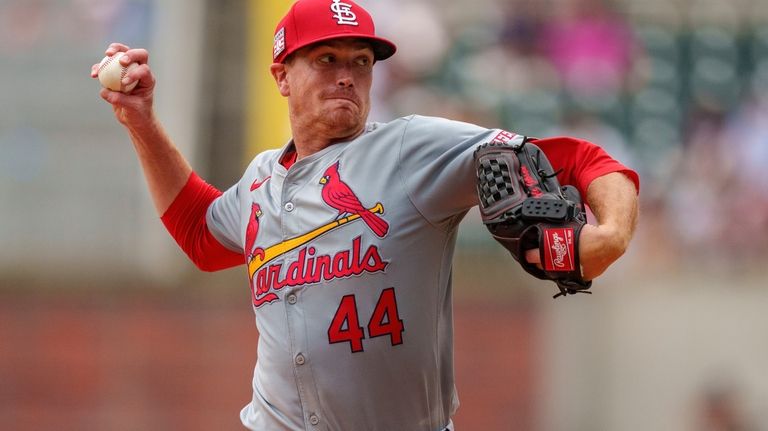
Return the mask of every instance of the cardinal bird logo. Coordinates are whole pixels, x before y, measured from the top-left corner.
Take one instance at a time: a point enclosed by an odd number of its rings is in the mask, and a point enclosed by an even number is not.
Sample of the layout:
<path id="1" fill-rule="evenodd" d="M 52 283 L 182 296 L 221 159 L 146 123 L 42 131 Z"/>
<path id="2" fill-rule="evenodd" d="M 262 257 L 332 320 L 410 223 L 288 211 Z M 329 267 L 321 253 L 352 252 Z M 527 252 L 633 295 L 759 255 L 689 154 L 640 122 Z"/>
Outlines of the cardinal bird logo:
<path id="1" fill-rule="evenodd" d="M 376 214 L 364 207 L 359 199 L 347 184 L 342 181 L 339 175 L 339 170 L 340 162 L 338 161 L 326 170 L 320 181 L 322 185 L 322 197 L 325 203 L 338 211 L 337 219 L 345 214 L 355 214 L 359 216 L 377 237 L 384 237 L 388 231 L 389 227 L 388 223 L 381 218 Z"/>
<path id="2" fill-rule="evenodd" d="M 250 218 L 246 229 L 245 244 L 245 252 L 247 263 L 256 255 L 264 252 L 259 248 L 253 251 L 253 247 L 257 237 L 259 229 L 259 217 L 261 217 L 262 213 L 259 203 L 253 203 Z"/>
<path id="3" fill-rule="evenodd" d="M 264 257 L 264 250 L 260 248 L 253 249 L 259 230 L 259 217 L 261 217 L 262 213 L 259 203 L 253 203 L 251 212 L 246 230 L 244 254 L 245 254 L 246 265 L 250 264 L 250 262 L 258 255 L 262 260 Z M 253 277 L 249 277 L 249 282 L 253 298 L 255 302 L 255 289 Z"/>

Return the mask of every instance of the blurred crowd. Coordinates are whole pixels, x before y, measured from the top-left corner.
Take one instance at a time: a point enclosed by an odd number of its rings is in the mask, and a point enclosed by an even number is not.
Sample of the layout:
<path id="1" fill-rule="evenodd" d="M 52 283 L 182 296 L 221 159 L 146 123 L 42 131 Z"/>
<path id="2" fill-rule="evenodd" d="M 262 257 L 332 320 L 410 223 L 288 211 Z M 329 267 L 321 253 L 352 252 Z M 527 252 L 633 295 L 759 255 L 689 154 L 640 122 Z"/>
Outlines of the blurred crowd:
<path id="1" fill-rule="evenodd" d="M 642 218 L 633 251 L 642 254 L 645 263 L 668 264 L 670 268 L 720 265 L 730 268 L 761 268 L 754 264 L 768 257 L 768 163 L 768 124 L 762 120 L 768 113 L 768 0 L 398 0 L 358 0 L 376 15 L 378 31 L 398 43 L 398 55 L 377 67 L 373 120 L 383 120 L 412 113 L 443 116 L 535 136 L 570 135 L 594 141 L 641 174 Z M 92 119 L 104 112 L 87 91 L 93 86 L 86 78 L 58 86 L 51 77 L 58 69 L 39 67 L 41 51 L 74 74 L 93 61 L 104 40 L 119 40 L 142 47 L 151 41 L 154 0 L 13 0 L 0 3 L 0 68 L 6 78 L 0 86 L 9 102 L 0 107 L 0 148 L 13 157 L 0 160 L 0 186 L 33 179 L 43 183 L 42 153 L 66 139 L 94 151 L 77 131 L 58 137 L 76 118 L 83 130 L 107 126 Z M 61 102 L 69 106 L 76 102 L 90 114 L 77 116 L 56 108 Z M 30 102 L 29 91 L 39 91 L 50 102 L 41 107 Z M 10 228 L 5 234 L 26 245 L 30 232 L 17 237 Z M 5 215 L 20 223 L 27 219 L 21 206 L 17 213 Z M 54 91 L 42 91 L 38 82 L 50 83 Z M 51 200 L 61 196 L 52 188 Z"/>
<path id="2" fill-rule="evenodd" d="M 723 1 L 715 0 L 480 0 L 469 9 L 464 2 L 415 0 L 388 6 L 372 1 L 365 2 L 381 19 L 380 30 L 398 41 L 399 53 L 379 71 L 378 96 L 386 110 L 373 113 L 384 118 L 412 113 L 446 116 L 535 136 L 570 135 L 592 140 L 641 173 L 643 214 L 637 240 L 645 258 L 671 266 L 748 268 L 768 256 L 768 169 L 768 124 L 763 120 L 768 112 L 768 7 L 764 0 Z"/>

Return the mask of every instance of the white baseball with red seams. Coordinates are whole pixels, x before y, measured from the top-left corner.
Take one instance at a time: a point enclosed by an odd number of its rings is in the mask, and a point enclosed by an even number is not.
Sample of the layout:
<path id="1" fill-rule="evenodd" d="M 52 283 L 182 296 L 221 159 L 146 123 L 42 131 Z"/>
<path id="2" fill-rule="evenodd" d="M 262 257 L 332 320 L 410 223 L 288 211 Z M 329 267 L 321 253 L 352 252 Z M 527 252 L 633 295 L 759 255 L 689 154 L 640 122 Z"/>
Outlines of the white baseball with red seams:
<path id="1" fill-rule="evenodd" d="M 112 56 L 107 56 L 103 58 L 99 65 L 98 72 L 98 79 L 103 87 L 113 91 L 119 91 L 125 93 L 130 93 L 137 85 L 139 81 L 134 81 L 127 85 L 123 85 L 122 80 L 129 71 L 138 66 L 137 62 L 131 63 L 127 66 L 123 66 L 119 60 L 125 53 L 119 52 Z"/>

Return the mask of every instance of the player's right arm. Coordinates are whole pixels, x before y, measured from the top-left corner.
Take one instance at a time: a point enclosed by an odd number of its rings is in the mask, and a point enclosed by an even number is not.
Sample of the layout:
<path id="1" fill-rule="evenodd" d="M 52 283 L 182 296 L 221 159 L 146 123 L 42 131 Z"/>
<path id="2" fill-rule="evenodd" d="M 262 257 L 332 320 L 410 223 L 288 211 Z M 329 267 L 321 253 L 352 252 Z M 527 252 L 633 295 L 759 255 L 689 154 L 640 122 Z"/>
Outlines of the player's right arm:
<path id="1" fill-rule="evenodd" d="M 130 95 L 101 88 L 100 96 L 112 105 L 117 120 L 127 129 L 142 167 L 156 210 L 162 216 L 188 181 L 192 172 L 191 166 L 171 140 L 156 117 L 153 106 L 153 95 L 156 81 L 148 64 L 149 53 L 144 49 L 131 49 L 127 46 L 119 43 L 112 43 L 104 53 L 109 57 L 118 52 L 126 53 L 119 61 L 125 66 L 135 61 L 140 66 L 131 70 L 122 81 L 126 83 L 139 82 Z M 91 77 L 96 78 L 98 74 L 98 63 L 91 68 Z"/>
<path id="2" fill-rule="evenodd" d="M 223 193 L 207 184 L 194 173 L 189 163 L 172 141 L 155 115 L 153 104 L 155 79 L 148 64 L 149 53 L 144 49 L 131 49 L 124 44 L 112 43 L 105 52 L 108 57 L 120 52 L 125 53 L 119 61 L 125 66 L 133 62 L 140 64 L 124 77 L 123 83 L 139 82 L 129 95 L 102 88 L 100 96 L 112 105 L 117 120 L 127 129 L 143 170 L 156 210 L 169 232 L 192 261 L 201 269 L 211 271 L 243 264 L 242 255 L 225 247 L 213 237 L 206 224 L 206 212 L 211 203 Z M 91 77 L 97 78 L 99 64 L 94 64 L 91 70 Z"/>

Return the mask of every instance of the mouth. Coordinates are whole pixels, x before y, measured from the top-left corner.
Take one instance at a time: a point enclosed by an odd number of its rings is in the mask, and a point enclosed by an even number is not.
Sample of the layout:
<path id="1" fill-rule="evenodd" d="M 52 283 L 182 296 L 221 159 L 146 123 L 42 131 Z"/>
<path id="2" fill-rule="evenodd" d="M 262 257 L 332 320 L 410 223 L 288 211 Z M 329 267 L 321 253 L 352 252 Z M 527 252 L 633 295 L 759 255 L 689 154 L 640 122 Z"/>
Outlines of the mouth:
<path id="1" fill-rule="evenodd" d="M 356 98 L 342 95 L 333 95 L 326 98 L 328 100 L 339 100 L 348 102 L 354 104 L 355 106 L 359 106 L 359 102 Z"/>
<path id="2" fill-rule="evenodd" d="M 330 100 L 334 100 L 346 102 L 350 103 L 356 106 L 358 106 L 358 104 L 355 100 L 347 98 L 341 97 L 336 97 L 328 99 Z"/>

